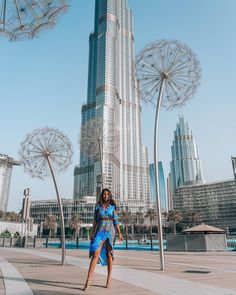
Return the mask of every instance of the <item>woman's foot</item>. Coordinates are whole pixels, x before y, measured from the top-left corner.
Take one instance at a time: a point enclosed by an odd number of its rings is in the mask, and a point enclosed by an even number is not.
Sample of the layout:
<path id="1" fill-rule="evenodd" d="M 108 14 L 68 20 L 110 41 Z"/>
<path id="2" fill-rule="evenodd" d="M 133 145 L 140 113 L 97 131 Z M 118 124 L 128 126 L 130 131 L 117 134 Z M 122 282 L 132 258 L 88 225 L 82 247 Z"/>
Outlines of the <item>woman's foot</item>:
<path id="1" fill-rule="evenodd" d="M 89 279 L 87 279 L 85 284 L 83 288 L 83 291 L 86 291 L 89 287 Z"/>
<path id="2" fill-rule="evenodd" d="M 111 288 L 111 280 L 109 280 L 108 282 L 107 280 L 106 287 L 107 288 Z"/>

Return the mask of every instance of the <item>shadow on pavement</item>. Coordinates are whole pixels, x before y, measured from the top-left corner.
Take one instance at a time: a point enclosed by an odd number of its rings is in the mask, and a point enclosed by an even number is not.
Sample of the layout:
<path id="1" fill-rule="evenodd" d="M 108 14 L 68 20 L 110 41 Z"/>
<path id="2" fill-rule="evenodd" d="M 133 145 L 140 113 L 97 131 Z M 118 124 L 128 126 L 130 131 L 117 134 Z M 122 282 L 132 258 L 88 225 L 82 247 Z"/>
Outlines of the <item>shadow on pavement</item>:
<path id="1" fill-rule="evenodd" d="M 82 290 L 83 284 L 81 283 L 62 282 L 60 281 L 49 281 L 37 279 L 27 279 L 25 276 L 24 280 L 29 284 L 47 285 L 50 286 L 63 288 L 70 289 L 75 289 Z M 5 277 L 3 278 L 5 279 L 15 281 L 21 281 L 23 280 L 19 278 Z M 70 287 L 66 285 L 72 285 L 77 286 L 79 287 L 74 287 L 72 286 Z M 55 292 L 54 290 L 54 294 L 57 294 L 56 290 Z"/>
<path id="2" fill-rule="evenodd" d="M 33 294 L 38 295 L 71 295 L 71 293 L 60 291 L 54 291 L 42 290 L 38 290 L 33 292 L 35 293 Z M 78 288 L 77 290 L 79 291 L 79 290 L 82 292 L 77 294 L 83 294 L 85 293 L 82 289 Z"/>

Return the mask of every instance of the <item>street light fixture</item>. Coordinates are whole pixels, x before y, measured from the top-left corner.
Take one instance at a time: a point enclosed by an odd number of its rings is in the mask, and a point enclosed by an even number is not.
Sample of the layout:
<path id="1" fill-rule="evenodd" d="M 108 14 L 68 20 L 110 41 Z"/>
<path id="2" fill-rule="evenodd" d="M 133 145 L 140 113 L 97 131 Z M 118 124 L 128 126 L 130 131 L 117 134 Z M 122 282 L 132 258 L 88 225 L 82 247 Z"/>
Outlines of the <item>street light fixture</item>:
<path id="1" fill-rule="evenodd" d="M 24 195 L 22 207 L 22 222 L 21 237 L 23 242 L 23 237 L 24 239 L 24 246 L 27 246 L 28 231 L 27 229 L 29 225 L 30 213 L 30 198 L 29 200 L 30 194 L 30 188 L 26 188 L 25 190 L 24 188 Z"/>
<path id="2" fill-rule="evenodd" d="M 137 89 L 142 99 L 147 102 L 154 104 L 156 106 L 156 110 L 154 130 L 154 159 L 155 181 L 155 188 L 157 203 L 159 251 L 160 255 L 160 270 L 164 270 L 164 258 L 163 239 L 161 215 L 160 198 L 159 185 L 157 148 L 160 110 L 161 105 L 169 109 L 173 109 L 174 107 L 183 105 L 187 100 L 193 96 L 199 84 L 200 74 L 200 68 L 199 63 L 194 53 L 186 45 L 174 40 L 161 40 L 147 45 L 140 53 L 137 57 L 136 65 Z"/>
<path id="3" fill-rule="evenodd" d="M 15 41 L 28 39 L 32 39 L 38 37 L 41 32 L 46 29 L 54 27 L 57 21 L 57 18 L 62 14 L 66 12 L 69 6 L 66 0 L 2 0 L 0 3 L 0 36 L 4 36 L 11 41 Z"/>
<path id="4" fill-rule="evenodd" d="M 71 162 L 72 152 L 72 147 L 70 142 L 68 138 L 59 130 L 46 127 L 48 128 L 37 129 L 27 136 L 25 140 L 21 144 L 21 149 L 19 153 L 20 155 L 26 171 L 33 177 L 38 177 L 42 179 L 47 176 L 51 176 L 52 177 L 56 193 L 58 203 L 61 222 L 61 237 L 62 259 L 62 265 L 66 264 L 65 263 L 65 230 L 63 208 L 62 202 L 57 183 L 56 178 L 56 172 L 60 172 L 66 169 Z"/>

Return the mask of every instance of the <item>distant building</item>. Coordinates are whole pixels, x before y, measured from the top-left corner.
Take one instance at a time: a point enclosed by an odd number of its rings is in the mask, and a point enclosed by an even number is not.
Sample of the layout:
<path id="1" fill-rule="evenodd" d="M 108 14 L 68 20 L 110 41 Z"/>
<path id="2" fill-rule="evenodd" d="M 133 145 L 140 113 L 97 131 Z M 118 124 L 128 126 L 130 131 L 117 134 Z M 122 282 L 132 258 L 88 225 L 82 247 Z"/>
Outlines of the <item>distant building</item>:
<path id="1" fill-rule="evenodd" d="M 86 143 L 86 135 L 92 130 L 88 123 L 92 120 L 100 119 L 102 123 L 103 142 L 102 146 L 103 160 L 103 170 L 105 182 L 105 187 L 110 188 L 114 196 L 118 201 L 132 204 L 136 202 L 136 205 L 141 204 L 143 208 L 148 201 L 149 203 L 149 191 L 147 149 L 142 145 L 141 122 L 141 113 L 140 98 L 137 91 L 137 87 L 133 69 L 134 53 L 133 19 L 131 11 L 127 4 L 127 0 L 118 1 L 110 0 L 96 0 L 94 26 L 94 31 L 90 34 L 89 41 L 89 60 L 88 83 L 87 102 L 82 106 L 81 113 L 82 117 L 81 130 L 86 130 L 87 132 L 81 132 L 81 141 Z M 80 163 L 74 170 L 74 199 L 80 199 L 87 195 L 94 196 L 99 193 L 99 189 L 101 181 L 100 163 L 97 158 L 90 157 L 88 152 L 82 149 L 80 150 Z"/>
<path id="2" fill-rule="evenodd" d="M 155 177 L 154 164 L 152 163 L 153 164 L 149 164 L 149 179 L 150 195 L 150 201 L 155 202 L 156 202 L 155 187 Z"/>
<path id="3" fill-rule="evenodd" d="M 81 222 L 81 227 L 91 227 L 93 223 L 94 217 L 94 213 L 96 202 L 96 197 L 87 196 L 78 200 L 72 199 L 62 199 L 63 210 L 65 223 L 65 227 L 70 227 L 70 222 L 74 214 L 75 215 L 79 215 Z M 42 223 L 48 215 L 55 215 L 60 224 L 60 216 L 58 204 L 57 200 L 44 200 L 40 201 L 32 201 L 30 209 L 30 217 L 34 219 L 34 221 L 38 224 Z M 138 202 L 138 201 L 121 202 L 117 201 L 117 211 L 125 211 L 129 210 L 132 213 L 141 212 L 145 213 L 149 207 L 144 207 L 142 201 Z M 149 206 L 152 207 L 152 202 Z"/>
<path id="4" fill-rule="evenodd" d="M 204 223 L 217 227 L 236 232 L 236 186 L 235 181 L 229 180 L 228 181 L 210 182 L 212 183 L 199 184 L 184 186 L 177 188 L 173 194 L 173 203 L 174 209 L 179 209 L 185 217 L 189 212 L 199 212 L 201 216 Z"/>
<path id="5" fill-rule="evenodd" d="M 18 222 L 4 221 L 0 220 L 0 234 L 6 231 L 10 232 L 12 235 L 16 233 L 19 233 L 22 237 L 22 235 L 26 234 L 29 236 L 36 236 L 37 234 L 38 225 L 36 224 L 23 225 L 25 226 L 23 228 L 22 226 L 22 222 Z"/>
<path id="6" fill-rule="evenodd" d="M 174 132 L 174 138 L 173 143 L 171 149 L 172 156 L 172 160 L 170 164 L 171 178 L 171 183 L 172 191 L 181 186 L 188 185 L 199 184 L 204 182 L 203 179 L 201 161 L 199 157 L 197 145 L 194 139 L 192 132 L 189 128 L 188 123 L 184 123 L 184 117 L 179 117 L 179 122 Z"/>
<path id="7" fill-rule="evenodd" d="M 164 173 L 163 166 L 161 161 L 159 161 L 158 164 L 159 181 L 160 199 L 161 205 L 161 209 L 165 211 L 167 210 L 167 204 L 166 189 Z M 156 203 L 155 184 L 155 178 L 154 165 L 153 163 L 149 165 L 149 176 L 150 194 L 150 201 Z"/>
<path id="8" fill-rule="evenodd" d="M 12 158 L 4 154 L 0 154 L 0 210 L 4 212 L 8 211 L 7 210 L 8 202 L 9 198 L 10 184 L 12 171 L 12 167 L 15 165 L 20 165 L 20 163 Z"/>
<path id="9" fill-rule="evenodd" d="M 96 197 L 85 197 L 79 200 L 67 199 L 62 199 L 63 210 L 64 216 L 65 224 L 68 228 L 70 226 L 70 222 L 74 214 L 75 215 L 79 215 L 83 226 L 92 226 L 96 201 Z M 34 220 L 37 223 L 43 222 L 48 215 L 53 215 L 57 217 L 57 220 L 60 220 L 60 215 L 59 208 L 57 200 L 43 200 L 41 201 L 32 201 L 30 209 L 30 215 Z"/>
<path id="10" fill-rule="evenodd" d="M 168 211 L 171 210 L 173 210 L 173 198 L 171 186 L 171 175 L 169 172 L 169 174 L 166 181 L 167 181 L 167 197 Z"/>

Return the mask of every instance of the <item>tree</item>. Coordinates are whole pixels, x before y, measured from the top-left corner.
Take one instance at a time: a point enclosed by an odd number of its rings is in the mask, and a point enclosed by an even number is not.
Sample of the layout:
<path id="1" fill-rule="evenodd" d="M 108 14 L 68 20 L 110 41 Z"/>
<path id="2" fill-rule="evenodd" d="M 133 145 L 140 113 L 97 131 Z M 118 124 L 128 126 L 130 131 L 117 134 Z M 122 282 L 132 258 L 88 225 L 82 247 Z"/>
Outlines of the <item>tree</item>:
<path id="1" fill-rule="evenodd" d="M 142 232 L 141 231 L 141 228 L 144 221 L 144 215 L 142 211 L 137 211 L 135 214 L 135 221 L 138 228 L 138 233 Z"/>
<path id="2" fill-rule="evenodd" d="M 11 232 L 10 234 L 9 230 L 6 229 L 5 231 L 0 234 L 0 237 L 7 238 L 11 237 Z"/>
<path id="3" fill-rule="evenodd" d="M 77 237 L 79 232 L 80 228 L 81 221 L 79 215 L 73 215 L 70 222 L 70 227 L 75 233 L 75 237 Z"/>
<path id="4" fill-rule="evenodd" d="M 190 223 L 194 224 L 193 225 L 193 226 L 197 225 L 195 224 L 198 223 L 202 221 L 202 217 L 200 212 L 196 212 L 192 211 L 193 212 L 189 212 L 187 215 L 187 217 Z"/>
<path id="5" fill-rule="evenodd" d="M 7 221 L 18 222 L 20 221 L 20 215 L 17 213 L 12 211 L 10 212 L 6 212 L 2 214 L 2 216 L 3 220 Z"/>
<path id="6" fill-rule="evenodd" d="M 164 218 L 164 227 L 168 227 L 167 226 L 168 212 L 164 210 L 163 209 L 162 214 Z"/>
<path id="7" fill-rule="evenodd" d="M 57 216 L 52 215 L 48 215 L 48 217 L 47 215 L 44 221 L 44 224 L 43 224 L 45 228 L 45 229 L 49 230 L 49 235 L 47 236 L 51 237 L 52 233 L 52 230 L 56 231 L 55 230 L 57 226 L 56 217 Z"/>
<path id="8" fill-rule="evenodd" d="M 168 220 L 173 223 L 173 233 L 176 234 L 176 224 L 177 224 L 181 221 L 183 220 L 182 214 L 181 214 L 180 210 L 178 210 L 172 209 L 174 210 L 170 210 L 168 213 Z"/>
<path id="9" fill-rule="evenodd" d="M 134 224 L 134 216 L 130 211 L 126 210 L 127 211 L 123 211 L 119 212 L 119 219 L 121 223 L 125 226 L 125 232 L 127 236 L 128 234 L 128 226 L 132 224 Z"/>
<path id="10" fill-rule="evenodd" d="M 157 221 L 157 212 L 153 209 L 148 209 L 148 211 L 146 213 L 145 217 L 149 219 L 150 222 L 151 234 L 152 235 L 153 222 L 156 221 Z"/>

